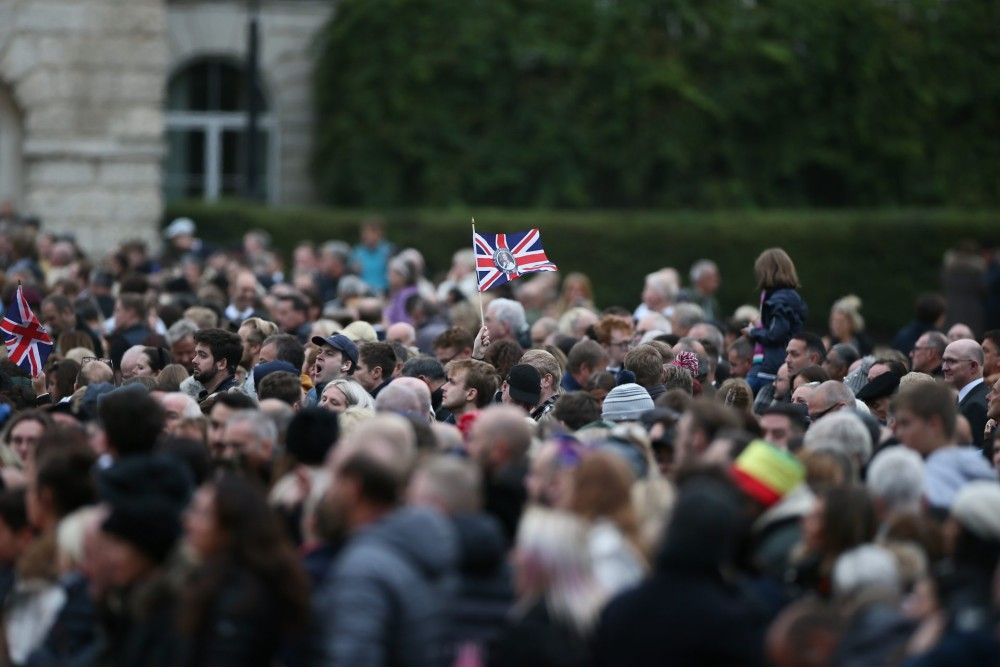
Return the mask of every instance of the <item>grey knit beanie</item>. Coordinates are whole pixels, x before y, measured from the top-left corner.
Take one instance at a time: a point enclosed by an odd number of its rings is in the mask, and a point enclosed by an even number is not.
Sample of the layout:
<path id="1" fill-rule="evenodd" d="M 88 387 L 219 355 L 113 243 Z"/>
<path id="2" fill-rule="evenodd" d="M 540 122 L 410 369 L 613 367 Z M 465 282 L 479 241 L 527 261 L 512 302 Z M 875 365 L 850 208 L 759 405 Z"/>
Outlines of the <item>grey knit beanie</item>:
<path id="1" fill-rule="evenodd" d="M 602 410 L 602 419 L 615 422 L 620 421 L 631 421 L 638 420 L 643 413 L 654 408 L 654 403 L 646 389 L 636 383 L 626 383 L 613 388 L 605 398 Z"/>

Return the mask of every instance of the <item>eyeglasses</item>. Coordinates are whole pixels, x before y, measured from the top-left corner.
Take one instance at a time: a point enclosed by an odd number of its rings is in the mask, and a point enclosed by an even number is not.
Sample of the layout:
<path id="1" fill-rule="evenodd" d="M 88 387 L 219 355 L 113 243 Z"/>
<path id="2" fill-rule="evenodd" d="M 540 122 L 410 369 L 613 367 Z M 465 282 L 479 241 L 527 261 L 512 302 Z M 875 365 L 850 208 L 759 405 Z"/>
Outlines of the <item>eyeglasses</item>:
<path id="1" fill-rule="evenodd" d="M 961 359 L 947 358 L 947 357 L 942 359 L 942 365 L 953 366 L 965 362 L 971 362 L 971 359 Z"/>
<path id="2" fill-rule="evenodd" d="M 811 422 L 815 422 L 835 409 L 839 404 L 836 403 L 822 411 L 815 413 L 810 413 L 809 416 Z"/>
<path id="3" fill-rule="evenodd" d="M 627 349 L 633 346 L 633 341 L 629 340 L 625 340 L 627 341 L 612 342 L 608 344 L 609 347 L 618 348 L 623 348 Z"/>
<path id="4" fill-rule="evenodd" d="M 98 361 L 107 364 L 108 366 L 112 366 L 112 360 L 107 358 L 102 358 L 91 356 L 86 356 L 82 358 L 82 365 L 92 361 Z"/>

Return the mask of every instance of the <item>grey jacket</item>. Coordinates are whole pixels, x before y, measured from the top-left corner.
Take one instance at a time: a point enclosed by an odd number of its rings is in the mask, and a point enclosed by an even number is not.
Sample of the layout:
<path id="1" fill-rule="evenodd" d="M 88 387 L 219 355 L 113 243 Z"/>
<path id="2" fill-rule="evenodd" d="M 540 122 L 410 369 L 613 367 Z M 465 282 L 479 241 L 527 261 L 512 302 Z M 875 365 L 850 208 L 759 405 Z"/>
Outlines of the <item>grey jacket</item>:
<path id="1" fill-rule="evenodd" d="M 458 545 L 454 528 L 444 516 L 426 508 L 402 508 L 354 535 L 331 567 L 331 571 L 315 598 L 316 619 L 319 630 L 316 665 L 362 667 L 407 666 L 433 667 L 447 660 L 448 622 L 451 595 L 457 581 Z"/>

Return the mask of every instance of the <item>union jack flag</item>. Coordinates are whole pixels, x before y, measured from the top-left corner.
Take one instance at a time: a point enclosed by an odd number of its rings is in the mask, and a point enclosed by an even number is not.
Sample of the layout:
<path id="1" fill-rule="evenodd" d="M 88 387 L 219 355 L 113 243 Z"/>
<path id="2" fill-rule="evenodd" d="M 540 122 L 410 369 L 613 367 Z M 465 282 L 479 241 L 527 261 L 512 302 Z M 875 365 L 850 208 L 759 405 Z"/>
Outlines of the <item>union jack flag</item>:
<path id="1" fill-rule="evenodd" d="M 473 242 L 476 255 L 476 265 L 479 291 L 482 292 L 516 279 L 523 274 L 544 271 L 557 271 L 557 266 L 549 261 L 543 249 L 539 229 L 532 229 L 525 232 L 506 233 L 474 233 Z"/>
<path id="2" fill-rule="evenodd" d="M 5 317 L 0 323 L 0 330 L 6 335 L 5 343 L 8 359 L 30 373 L 32 377 L 37 377 L 42 373 L 45 361 L 53 349 L 53 341 L 31 310 L 22 292 L 22 287 L 19 285 L 13 302 L 8 306 Z"/>

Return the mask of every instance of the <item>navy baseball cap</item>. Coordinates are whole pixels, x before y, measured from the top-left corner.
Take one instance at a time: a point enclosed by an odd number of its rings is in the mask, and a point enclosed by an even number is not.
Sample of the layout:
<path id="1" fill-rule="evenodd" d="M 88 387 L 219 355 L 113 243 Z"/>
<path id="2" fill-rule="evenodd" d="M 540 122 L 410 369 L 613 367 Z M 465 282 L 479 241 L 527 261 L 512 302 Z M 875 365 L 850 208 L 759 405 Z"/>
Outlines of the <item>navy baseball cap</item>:
<path id="1" fill-rule="evenodd" d="M 347 358 L 351 361 L 352 369 L 358 364 L 358 346 L 345 335 L 337 333 L 325 338 L 317 336 L 312 338 L 311 342 L 318 346 L 328 346 L 341 352 Z"/>

